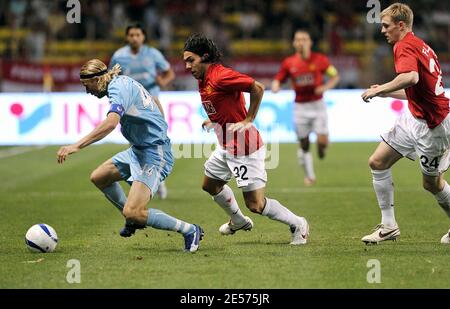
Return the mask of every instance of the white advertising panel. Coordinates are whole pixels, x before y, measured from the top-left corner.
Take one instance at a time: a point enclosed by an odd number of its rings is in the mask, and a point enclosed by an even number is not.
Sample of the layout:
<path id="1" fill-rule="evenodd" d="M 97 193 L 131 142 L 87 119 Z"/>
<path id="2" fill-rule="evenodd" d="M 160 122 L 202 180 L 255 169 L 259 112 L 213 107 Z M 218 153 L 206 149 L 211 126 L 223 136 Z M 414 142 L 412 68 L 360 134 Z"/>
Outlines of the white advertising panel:
<path id="1" fill-rule="evenodd" d="M 108 98 L 98 99 L 91 95 L 80 93 L 1 93 L 0 98 L 0 145 L 68 144 L 74 142 L 90 132 L 97 124 L 105 118 L 109 107 Z M 391 127 L 399 115 L 407 109 L 407 102 L 385 98 L 375 98 L 369 103 L 364 103 L 361 98 L 362 90 L 333 90 L 326 93 L 325 98 L 328 110 L 330 137 L 331 142 L 348 141 L 380 141 L 379 135 Z M 197 92 L 161 92 L 160 99 L 164 108 L 169 128 L 169 135 L 173 143 L 215 143 L 215 134 L 202 131 L 201 124 L 206 115 L 202 108 L 200 97 Z M 294 93 L 286 90 L 276 94 L 266 90 L 255 124 L 260 130 L 265 142 L 296 142 L 292 117 L 292 108 Z M 103 142 L 126 143 L 118 128 L 102 141 Z"/>

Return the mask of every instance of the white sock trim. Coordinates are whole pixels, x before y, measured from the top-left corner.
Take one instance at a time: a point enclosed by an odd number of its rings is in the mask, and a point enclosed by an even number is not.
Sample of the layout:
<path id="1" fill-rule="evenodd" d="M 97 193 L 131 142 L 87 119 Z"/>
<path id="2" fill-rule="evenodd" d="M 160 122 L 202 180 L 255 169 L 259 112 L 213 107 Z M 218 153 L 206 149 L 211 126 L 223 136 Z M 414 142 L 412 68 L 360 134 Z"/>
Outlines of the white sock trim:
<path id="1" fill-rule="evenodd" d="M 383 170 L 371 170 L 372 176 L 373 176 L 373 180 L 381 181 L 382 180 L 389 179 L 387 178 L 392 178 L 392 174 L 391 169 L 387 169 Z"/>
<path id="2" fill-rule="evenodd" d="M 264 216 L 267 216 L 268 212 L 269 214 L 270 208 L 270 203 L 269 203 L 267 198 L 265 198 L 265 206 L 261 214 Z"/>

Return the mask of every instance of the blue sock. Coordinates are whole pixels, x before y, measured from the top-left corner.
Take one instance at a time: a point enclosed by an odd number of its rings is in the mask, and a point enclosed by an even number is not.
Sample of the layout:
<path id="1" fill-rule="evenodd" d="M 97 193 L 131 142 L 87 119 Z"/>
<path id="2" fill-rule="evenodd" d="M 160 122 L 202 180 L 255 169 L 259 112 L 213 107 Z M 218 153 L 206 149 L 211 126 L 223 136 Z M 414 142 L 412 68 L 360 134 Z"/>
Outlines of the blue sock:
<path id="1" fill-rule="evenodd" d="M 127 199 L 125 194 L 122 188 L 118 182 L 114 182 L 114 183 L 107 187 L 102 190 L 108 200 L 109 200 L 121 213 L 123 209 Z"/>
<path id="2" fill-rule="evenodd" d="M 157 209 L 149 208 L 148 211 L 147 225 L 157 229 L 175 231 L 184 235 L 189 234 L 195 231 L 195 226 L 175 218 Z"/>

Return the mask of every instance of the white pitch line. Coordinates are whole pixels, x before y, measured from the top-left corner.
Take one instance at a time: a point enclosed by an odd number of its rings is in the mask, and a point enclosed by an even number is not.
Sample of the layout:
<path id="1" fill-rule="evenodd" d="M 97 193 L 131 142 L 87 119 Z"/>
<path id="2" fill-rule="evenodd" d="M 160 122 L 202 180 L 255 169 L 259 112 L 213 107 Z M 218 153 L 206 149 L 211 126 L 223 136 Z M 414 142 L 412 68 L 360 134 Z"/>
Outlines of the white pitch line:
<path id="1" fill-rule="evenodd" d="M 19 147 L 14 147 L 3 150 L 0 150 L 0 159 L 11 157 L 22 154 L 38 150 L 45 148 L 47 146 L 17 146 Z"/>
<path id="2" fill-rule="evenodd" d="M 267 191 L 271 192 L 290 193 L 359 193 L 374 192 L 373 187 L 317 187 L 311 188 L 294 187 L 290 188 L 285 188 L 273 189 L 267 188 Z M 423 191 L 424 189 L 420 187 L 409 187 L 407 188 L 395 188 L 395 192 L 412 192 Z"/>
<path id="3" fill-rule="evenodd" d="M 292 188 L 268 189 L 269 194 L 276 193 L 299 193 L 312 194 L 335 193 L 341 193 L 345 194 L 352 193 L 373 193 L 373 187 L 333 187 L 311 188 L 304 188 L 290 187 Z M 101 197 L 104 195 L 99 191 L 77 191 L 51 191 L 47 192 L 31 191 L 26 193 L 26 197 L 38 197 L 42 196 L 51 197 L 59 197 L 82 196 L 97 196 Z M 205 195 L 207 194 L 200 189 L 196 190 L 183 190 L 171 189 L 170 194 L 174 196 L 184 196 L 188 193 L 192 195 Z M 396 188 L 395 192 L 420 192 L 425 190 L 420 187 L 408 187 L 406 188 Z M 238 194 L 239 190 L 233 190 Z M 17 194 L 24 194 L 21 192 L 17 192 Z M 10 192 L 9 194 L 15 194 Z"/>

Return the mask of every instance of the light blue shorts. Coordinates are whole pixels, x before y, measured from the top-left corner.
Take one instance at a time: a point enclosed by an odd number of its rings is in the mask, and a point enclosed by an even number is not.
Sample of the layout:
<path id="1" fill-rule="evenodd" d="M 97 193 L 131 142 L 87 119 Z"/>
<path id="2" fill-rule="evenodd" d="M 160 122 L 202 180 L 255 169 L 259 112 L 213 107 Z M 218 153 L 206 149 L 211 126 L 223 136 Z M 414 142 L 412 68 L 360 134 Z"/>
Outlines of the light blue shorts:
<path id="1" fill-rule="evenodd" d="M 170 144 L 168 145 L 164 145 L 152 147 L 140 147 L 134 146 L 113 156 L 112 161 L 119 171 L 124 181 L 139 181 L 145 184 L 151 191 L 153 196 L 156 192 L 161 182 L 170 174 L 174 162 Z"/>

